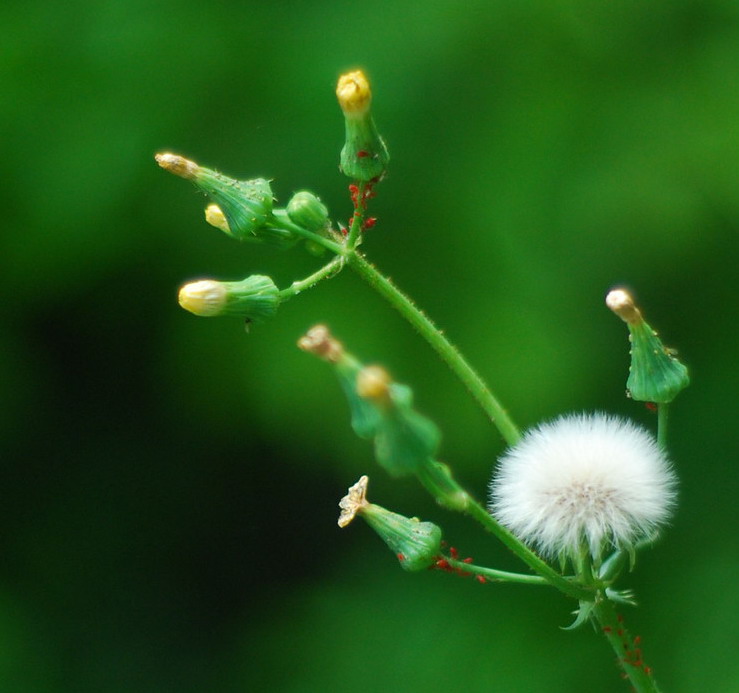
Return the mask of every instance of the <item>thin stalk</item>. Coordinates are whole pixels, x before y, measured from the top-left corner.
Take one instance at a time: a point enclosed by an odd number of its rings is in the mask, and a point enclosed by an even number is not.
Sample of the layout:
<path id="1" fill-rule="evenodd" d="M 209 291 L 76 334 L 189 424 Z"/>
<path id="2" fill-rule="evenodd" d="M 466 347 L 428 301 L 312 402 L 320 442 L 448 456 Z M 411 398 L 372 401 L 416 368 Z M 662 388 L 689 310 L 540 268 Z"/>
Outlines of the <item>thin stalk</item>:
<path id="1" fill-rule="evenodd" d="M 353 249 L 357 246 L 364 221 L 364 216 L 366 209 L 366 200 L 363 198 L 367 189 L 367 183 L 359 181 L 357 188 L 355 206 L 355 211 L 352 217 L 352 222 L 347 237 L 346 244 L 349 249 Z"/>
<path id="2" fill-rule="evenodd" d="M 484 577 L 487 582 L 509 582 L 525 584 L 548 585 L 552 584 L 543 577 L 536 575 L 522 574 L 488 568 L 449 557 L 443 558 L 454 571 L 463 574 L 470 574 Z"/>
<path id="3" fill-rule="evenodd" d="M 282 229 L 290 231 L 296 235 L 311 241 L 329 250 L 337 255 L 344 255 L 345 253 L 343 246 L 336 242 L 293 223 L 282 210 L 275 210 L 271 223 L 275 226 Z"/>
<path id="4" fill-rule="evenodd" d="M 463 383 L 498 429 L 504 440 L 510 445 L 515 444 L 521 437 L 520 431 L 503 407 L 488 388 L 482 379 L 461 354 L 445 337 L 429 318 L 417 308 L 411 300 L 406 296 L 387 278 L 356 251 L 347 255 L 347 263 L 398 311 L 422 336 Z"/>
<path id="5" fill-rule="evenodd" d="M 664 449 L 666 449 L 668 422 L 668 412 L 669 404 L 665 403 L 658 403 L 658 419 L 657 436 L 658 444 Z"/>
<path id="6" fill-rule="evenodd" d="M 622 669 L 624 677 L 628 679 L 636 693 L 659 693 L 659 689 L 653 677 L 651 668 L 645 665 L 642 653 L 638 640 L 631 637 L 624 625 L 622 616 L 617 613 L 612 601 L 603 597 L 596 602 L 592 614 L 616 654 L 618 662 Z"/>
<path id="7" fill-rule="evenodd" d="M 467 512 L 503 543 L 511 551 L 548 582 L 565 594 L 579 600 L 593 600 L 593 591 L 572 582 L 567 578 L 561 575 L 504 527 L 484 508 L 477 502 L 470 498 Z"/>
<path id="8" fill-rule="evenodd" d="M 295 296 L 306 290 L 311 288 L 320 281 L 331 277 L 337 273 L 343 268 L 344 258 L 338 255 L 317 271 L 302 280 L 295 281 L 287 288 L 279 292 L 279 295 L 282 300 L 286 300 Z"/>

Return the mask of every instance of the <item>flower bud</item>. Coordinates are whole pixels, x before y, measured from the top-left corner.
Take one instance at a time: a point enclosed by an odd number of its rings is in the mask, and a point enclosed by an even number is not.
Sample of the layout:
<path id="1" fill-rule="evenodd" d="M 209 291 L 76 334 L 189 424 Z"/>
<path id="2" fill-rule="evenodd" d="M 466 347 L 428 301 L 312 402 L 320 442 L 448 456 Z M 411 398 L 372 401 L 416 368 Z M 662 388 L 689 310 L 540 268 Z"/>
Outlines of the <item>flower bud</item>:
<path id="1" fill-rule="evenodd" d="M 324 230 L 328 224 L 328 211 L 319 198 L 307 191 L 300 191 L 293 196 L 289 202 L 286 208 L 287 215 L 293 223 L 308 230 L 316 232 Z"/>
<path id="2" fill-rule="evenodd" d="M 237 240 L 264 243 L 283 248 L 292 246 L 300 239 L 288 229 L 283 229 L 273 213 L 273 198 L 270 183 L 265 179 L 260 178 L 244 181 L 237 180 L 201 166 L 180 156 L 164 152 L 155 157 L 160 166 L 170 172 L 191 181 L 212 200 L 213 204 L 206 209 L 206 221 Z"/>
<path id="3" fill-rule="evenodd" d="M 367 399 L 373 404 L 380 415 L 375 437 L 375 452 L 377 460 L 392 476 L 402 476 L 413 473 L 419 473 L 421 469 L 431 464 L 437 450 L 440 439 L 440 432 L 434 423 L 417 412 L 413 407 L 413 398 L 411 388 L 393 382 L 389 387 L 388 398 Z"/>
<path id="4" fill-rule="evenodd" d="M 370 112 L 371 94 L 369 83 L 361 71 L 355 71 L 341 76 L 336 91 L 339 104 L 344 114 L 346 134 L 345 143 L 340 155 L 340 168 L 344 174 L 353 179 L 365 182 L 379 180 L 385 172 L 389 159 L 389 154 L 386 146 L 375 125 Z"/>
<path id="5" fill-rule="evenodd" d="M 280 303 L 279 291 L 270 277 L 259 275 L 252 275 L 241 281 L 235 282 L 223 282 L 212 280 L 203 280 L 190 283 L 182 287 L 179 293 L 179 302 L 182 307 L 195 315 L 207 317 L 225 315 L 239 316 L 255 322 L 260 322 L 274 315 Z"/>
<path id="6" fill-rule="evenodd" d="M 658 403 L 670 403 L 682 389 L 688 386 L 690 381 L 687 367 L 678 360 L 672 350 L 664 346 L 657 334 L 645 321 L 630 295 L 624 289 L 616 289 L 608 293 L 606 300 L 607 306 L 626 322 L 630 333 L 631 352 L 631 362 L 627 384 L 628 394 L 633 400 Z"/>
<path id="7" fill-rule="evenodd" d="M 205 211 L 205 218 L 207 223 L 231 236 L 231 233 L 226 218 L 219 206 L 215 204 L 209 204 Z"/>
<path id="8" fill-rule="evenodd" d="M 416 518 L 408 518 L 366 501 L 368 477 L 364 475 L 354 486 L 350 487 L 347 494 L 339 504 L 342 510 L 339 520 L 339 526 L 344 527 L 350 523 L 355 515 L 359 514 L 383 540 L 399 560 L 401 567 L 408 571 L 419 571 L 432 565 L 441 553 L 441 529 L 432 523 L 420 521 Z"/>

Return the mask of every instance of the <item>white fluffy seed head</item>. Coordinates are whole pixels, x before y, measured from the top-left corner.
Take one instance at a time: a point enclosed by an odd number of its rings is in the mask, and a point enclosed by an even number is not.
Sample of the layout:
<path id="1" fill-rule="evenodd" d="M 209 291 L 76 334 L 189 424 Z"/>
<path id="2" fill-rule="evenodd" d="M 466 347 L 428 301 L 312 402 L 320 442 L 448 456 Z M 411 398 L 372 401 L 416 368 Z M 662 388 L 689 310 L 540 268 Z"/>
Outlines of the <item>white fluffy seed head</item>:
<path id="1" fill-rule="evenodd" d="M 519 538 L 552 558 L 565 552 L 574 557 L 584 544 L 596 560 L 608 545 L 626 547 L 652 534 L 667 521 L 675 502 L 676 480 L 668 459 L 651 434 L 629 421 L 601 414 L 565 416 L 528 431 L 521 440 L 504 454 L 491 482 L 490 512 Z"/>

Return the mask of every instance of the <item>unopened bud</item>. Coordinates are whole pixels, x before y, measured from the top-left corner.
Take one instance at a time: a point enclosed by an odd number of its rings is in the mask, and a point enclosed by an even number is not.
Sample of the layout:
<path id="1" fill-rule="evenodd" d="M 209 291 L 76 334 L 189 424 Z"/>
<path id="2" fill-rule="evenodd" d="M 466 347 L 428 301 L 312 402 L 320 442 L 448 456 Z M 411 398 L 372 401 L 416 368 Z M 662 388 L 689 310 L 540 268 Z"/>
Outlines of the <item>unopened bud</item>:
<path id="1" fill-rule="evenodd" d="M 377 460 L 392 476 L 402 476 L 414 473 L 418 474 L 422 468 L 432 463 L 432 459 L 435 455 L 440 441 L 440 433 L 435 424 L 414 409 L 412 390 L 404 385 L 393 383 L 390 387 L 388 402 L 369 401 L 374 404 L 381 416 L 375 438 L 375 452 Z"/>
<path id="2" fill-rule="evenodd" d="M 681 390 L 688 386 L 690 381 L 687 367 L 676 358 L 674 351 L 664 346 L 657 333 L 647 323 L 627 292 L 621 289 L 610 291 L 606 299 L 607 306 L 626 322 L 629 332 L 631 362 L 627 384 L 627 390 L 630 397 L 638 401 L 661 403 L 670 403 Z"/>
<path id="3" fill-rule="evenodd" d="M 271 187 L 268 180 L 261 178 L 243 181 L 237 180 L 196 164 L 178 155 L 166 153 L 156 155 L 156 160 L 162 168 L 191 181 L 202 191 L 210 197 L 214 204 L 206 208 L 206 221 L 237 240 L 270 244 L 284 249 L 295 244 L 300 238 L 279 222 L 287 216 L 283 210 L 273 210 L 273 199 Z"/>
<path id="4" fill-rule="evenodd" d="M 212 280 L 202 280 L 187 284 L 180 289 L 178 300 L 182 307 L 195 315 L 207 317 L 221 314 L 227 302 L 226 290 L 223 283 Z"/>
<path id="5" fill-rule="evenodd" d="M 316 232 L 324 230 L 328 224 L 328 210 L 318 197 L 307 191 L 300 191 L 293 196 L 286 207 L 286 211 L 291 221 L 296 224 L 308 230 Z"/>
<path id="6" fill-rule="evenodd" d="M 346 139 L 340 158 L 340 167 L 343 173 L 352 179 L 365 182 L 376 181 L 382 177 L 389 161 L 389 154 L 386 146 L 376 127 L 370 112 L 371 93 L 368 81 L 360 70 L 340 76 L 337 87 L 337 97 L 345 118 Z"/>
<path id="7" fill-rule="evenodd" d="M 347 117 L 360 117 L 369 111 L 371 100 L 371 91 L 369 83 L 362 71 L 358 70 L 343 75 L 339 78 L 336 91 L 337 99 L 342 110 Z"/>
<path id="8" fill-rule="evenodd" d="M 228 223 L 222 211 L 219 206 L 215 204 L 210 204 L 205 211 L 205 218 L 207 223 L 230 235 L 231 233 Z"/>
<path id="9" fill-rule="evenodd" d="M 389 374 L 382 368 L 378 366 L 368 366 L 361 369 L 358 373 L 356 379 L 356 389 L 359 396 L 365 399 L 371 400 L 379 404 L 386 400 L 389 396 L 391 381 Z"/>
<path id="10" fill-rule="evenodd" d="M 327 326 L 323 325 L 316 325 L 309 330 L 304 336 L 299 339 L 298 346 L 301 350 L 313 354 L 330 363 L 336 363 L 341 359 L 344 354 L 343 345 L 333 337 Z"/>
<path id="11" fill-rule="evenodd" d="M 182 307 L 196 315 L 206 317 L 228 315 L 242 317 L 254 322 L 259 322 L 271 317 L 275 314 L 280 303 L 279 291 L 271 278 L 261 275 L 252 275 L 241 281 L 233 282 L 223 282 L 212 280 L 203 280 L 187 284 L 179 291 L 179 302 Z"/>

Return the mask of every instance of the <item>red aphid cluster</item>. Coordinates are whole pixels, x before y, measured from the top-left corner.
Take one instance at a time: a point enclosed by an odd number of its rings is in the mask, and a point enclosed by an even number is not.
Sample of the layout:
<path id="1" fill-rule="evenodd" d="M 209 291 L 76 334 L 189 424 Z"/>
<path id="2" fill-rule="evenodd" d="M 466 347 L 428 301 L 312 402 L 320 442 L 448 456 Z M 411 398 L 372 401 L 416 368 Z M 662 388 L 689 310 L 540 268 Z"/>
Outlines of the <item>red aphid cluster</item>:
<path id="1" fill-rule="evenodd" d="M 631 666 L 642 669 L 647 676 L 651 676 L 652 672 L 651 667 L 645 665 L 643 661 L 642 651 L 639 646 L 641 642 L 641 636 L 635 636 L 633 640 L 633 649 L 628 640 L 628 636 L 623 629 L 619 628 L 616 633 L 621 639 L 625 654 L 621 664 Z M 603 631 L 607 634 L 612 632 L 611 626 L 604 626 Z M 619 623 L 623 623 L 623 616 L 619 613 L 617 616 Z M 622 678 L 628 678 L 628 673 L 622 672 Z"/>
<path id="2" fill-rule="evenodd" d="M 367 208 L 368 200 L 376 196 L 373 187 L 373 182 L 369 182 L 363 188 L 360 196 L 360 187 L 355 184 L 349 184 L 350 195 L 355 211 L 348 221 L 348 229 L 352 226 L 355 218 L 360 216 Z M 371 228 L 376 224 L 377 219 L 373 217 L 365 218 L 362 228 L 363 231 Z M 358 156 L 362 155 L 367 156 L 368 152 L 359 152 Z M 347 230 L 342 228 L 342 233 L 346 236 Z"/>
<path id="3" fill-rule="evenodd" d="M 436 569 L 466 577 L 473 574 L 459 567 L 451 565 L 448 560 L 441 556 L 439 556 L 437 560 L 432 564 L 431 569 Z M 456 561 L 459 560 L 459 551 L 454 547 L 449 547 L 449 553 L 451 558 Z M 475 579 L 483 585 L 487 582 L 484 576 L 476 574 Z M 470 564 L 474 561 L 472 557 L 468 557 L 461 560 L 463 563 Z"/>

